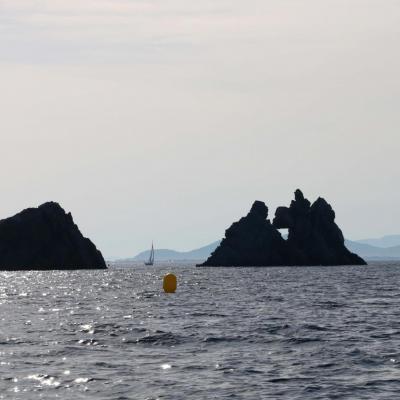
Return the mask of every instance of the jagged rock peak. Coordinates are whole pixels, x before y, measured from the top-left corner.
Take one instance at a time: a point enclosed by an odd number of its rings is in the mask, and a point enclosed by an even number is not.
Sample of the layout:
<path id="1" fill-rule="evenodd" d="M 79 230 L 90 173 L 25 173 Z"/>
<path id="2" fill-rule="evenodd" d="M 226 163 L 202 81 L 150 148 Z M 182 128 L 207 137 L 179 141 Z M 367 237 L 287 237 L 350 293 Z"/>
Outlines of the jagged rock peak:
<path id="1" fill-rule="evenodd" d="M 257 200 L 253 203 L 248 215 L 254 215 L 258 217 L 263 219 L 267 219 L 268 215 L 268 208 L 264 202 Z"/>
<path id="2" fill-rule="evenodd" d="M 322 215 L 326 218 L 332 222 L 334 222 L 335 218 L 335 213 L 331 205 L 323 198 L 320 197 L 312 204 L 311 209 L 311 213 L 314 215 Z"/>
<path id="3" fill-rule="evenodd" d="M 309 200 L 305 198 L 301 190 L 297 189 L 295 192 L 295 198 L 291 203 L 290 208 L 296 212 L 297 213 L 301 214 L 305 214 L 309 211 L 310 207 L 311 204 Z"/>
<path id="4" fill-rule="evenodd" d="M 296 189 L 295 192 L 295 201 L 303 201 L 305 199 L 303 194 L 301 190 L 300 189 Z"/>
<path id="5" fill-rule="evenodd" d="M 335 212 L 329 203 L 324 199 L 320 197 L 312 204 L 306 199 L 300 190 L 296 190 L 295 195 L 295 200 L 292 201 L 289 208 L 285 207 L 280 207 L 277 209 L 273 224 L 277 229 L 288 228 L 289 232 L 288 237 L 288 244 L 293 255 L 294 262 L 299 265 L 362 265 L 366 262 L 355 254 L 351 253 L 345 246 L 344 237 L 340 229 L 335 222 Z"/>
<path id="6" fill-rule="evenodd" d="M 61 214 L 65 214 L 66 213 L 64 209 L 62 208 L 58 202 L 50 201 L 48 202 L 46 202 L 38 206 L 40 207 L 37 208 L 44 210 L 49 210 L 51 209 Z M 35 208 L 31 208 L 29 209 L 33 209 Z"/>

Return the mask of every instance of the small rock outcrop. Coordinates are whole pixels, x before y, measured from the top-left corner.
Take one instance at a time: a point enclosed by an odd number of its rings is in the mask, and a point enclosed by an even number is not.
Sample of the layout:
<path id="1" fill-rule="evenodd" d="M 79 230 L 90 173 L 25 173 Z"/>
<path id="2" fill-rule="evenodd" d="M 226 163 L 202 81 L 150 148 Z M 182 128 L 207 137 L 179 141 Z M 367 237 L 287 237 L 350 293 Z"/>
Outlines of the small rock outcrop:
<path id="1" fill-rule="evenodd" d="M 364 260 L 351 252 L 345 247 L 343 234 L 335 222 L 335 214 L 332 208 L 324 199 L 320 198 L 312 204 L 304 197 L 301 191 L 297 190 L 295 194 L 295 199 L 289 207 L 278 207 L 272 225 L 268 218 L 268 207 L 262 202 L 256 200 L 247 216 L 232 225 L 226 232 L 225 236 L 220 245 L 202 266 L 270 266 L 361 265 L 366 264 Z M 278 229 L 288 229 L 289 233 L 287 240 L 283 239 Z"/>
<path id="2" fill-rule="evenodd" d="M 33 270 L 70 269 L 107 269 L 106 264 L 101 253 L 90 240 L 83 236 L 74 222 L 71 214 L 65 212 L 59 204 L 52 202 L 48 202 L 37 208 L 29 208 L 12 217 L 0 221 L 0 270 Z"/>

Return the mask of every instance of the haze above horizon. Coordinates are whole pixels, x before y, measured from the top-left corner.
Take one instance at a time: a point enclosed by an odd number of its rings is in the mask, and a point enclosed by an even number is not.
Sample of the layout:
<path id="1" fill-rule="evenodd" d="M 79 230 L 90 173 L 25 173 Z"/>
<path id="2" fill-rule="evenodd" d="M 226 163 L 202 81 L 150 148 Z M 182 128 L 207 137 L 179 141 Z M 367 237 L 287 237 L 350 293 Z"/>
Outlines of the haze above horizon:
<path id="1" fill-rule="evenodd" d="M 76 0 L 0 0 L 1 131 L 3 140 L 0 152 L 0 175 L 2 186 L 2 203 L 0 218 L 6 218 L 25 208 L 53 199 L 71 213 L 82 232 L 93 240 L 106 256 L 130 257 L 149 247 L 153 238 L 159 248 L 193 249 L 220 239 L 229 225 L 247 213 L 255 199 L 266 201 L 272 219 L 276 206 L 290 204 L 295 189 L 300 188 L 312 202 L 321 195 L 335 208 L 338 223 L 347 238 L 358 239 L 394 234 L 400 232 L 399 149 L 400 54 L 398 47 L 400 36 L 400 3 L 396 1 L 360 0 L 249 0 L 207 0 L 200 2 L 177 0 L 89 0 L 84 2 Z"/>

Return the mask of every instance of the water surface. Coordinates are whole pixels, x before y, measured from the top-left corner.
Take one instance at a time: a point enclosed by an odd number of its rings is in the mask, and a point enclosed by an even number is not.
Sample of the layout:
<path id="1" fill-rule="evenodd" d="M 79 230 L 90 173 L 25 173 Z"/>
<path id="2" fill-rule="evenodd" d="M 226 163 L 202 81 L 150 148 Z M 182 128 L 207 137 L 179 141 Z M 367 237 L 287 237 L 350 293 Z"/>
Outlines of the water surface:
<path id="1" fill-rule="evenodd" d="M 0 272 L 0 399 L 245 399 L 398 399 L 400 391 L 400 265 L 380 264 L 364 267 L 237 268 L 196 268 L 192 266 L 165 266 L 125 268 L 106 271 Z M 179 282 L 178 292 L 172 296 L 162 293 L 162 276 L 167 272 L 176 272 Z"/>

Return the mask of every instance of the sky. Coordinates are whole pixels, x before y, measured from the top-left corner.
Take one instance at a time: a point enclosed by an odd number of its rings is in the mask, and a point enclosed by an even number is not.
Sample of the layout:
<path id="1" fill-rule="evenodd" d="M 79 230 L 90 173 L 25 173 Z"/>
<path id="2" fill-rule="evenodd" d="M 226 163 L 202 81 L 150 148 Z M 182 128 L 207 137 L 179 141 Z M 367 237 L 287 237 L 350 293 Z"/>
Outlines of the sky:
<path id="1" fill-rule="evenodd" d="M 189 250 L 222 238 L 226 227 L 247 213 L 254 199 L 266 201 L 272 218 L 277 206 L 289 204 L 297 187 L 312 201 L 321 196 L 332 204 L 345 237 L 356 239 L 400 233 L 400 111 L 400 1 L 394 0 L 101 0 L 0 0 L 0 218 L 6 218 L 25 208 L 55 200 L 72 213 L 83 234 L 90 237 L 107 258 L 131 256 L 155 243 L 156 247 Z"/>

